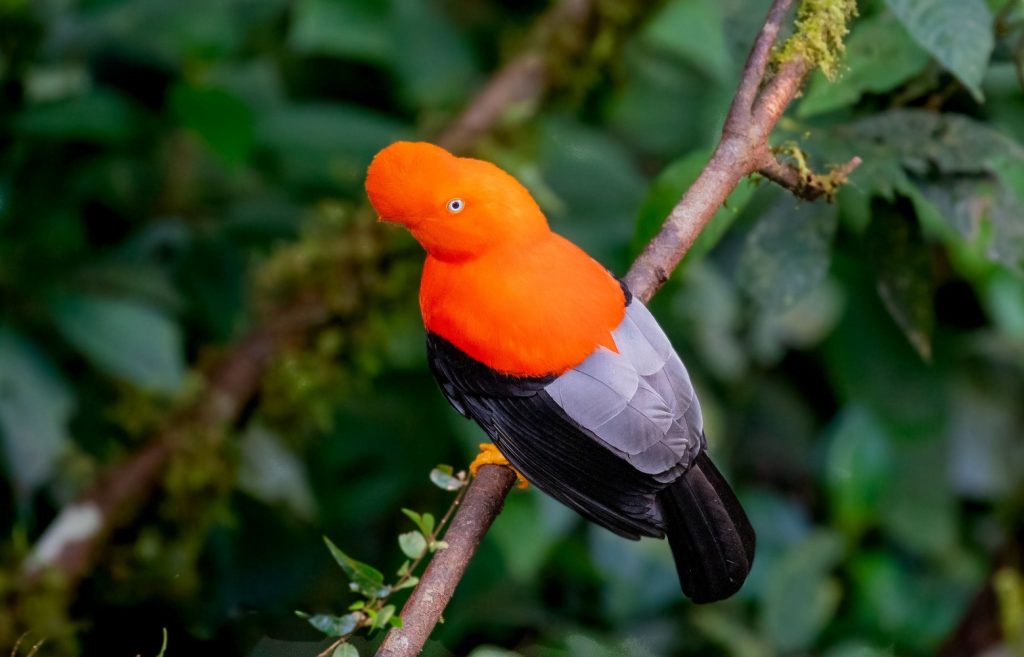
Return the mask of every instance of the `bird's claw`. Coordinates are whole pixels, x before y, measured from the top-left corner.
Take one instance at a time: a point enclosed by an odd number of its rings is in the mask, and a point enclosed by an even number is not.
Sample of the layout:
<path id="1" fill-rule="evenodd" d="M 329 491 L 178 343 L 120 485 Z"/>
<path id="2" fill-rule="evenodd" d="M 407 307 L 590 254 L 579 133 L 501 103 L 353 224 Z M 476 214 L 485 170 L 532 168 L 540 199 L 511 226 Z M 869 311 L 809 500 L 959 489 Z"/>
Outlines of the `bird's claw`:
<path id="1" fill-rule="evenodd" d="M 472 475 L 476 476 L 478 469 L 484 465 L 498 465 L 505 466 L 513 470 L 517 477 L 517 487 L 524 490 L 528 485 L 527 481 L 521 473 L 513 468 L 493 443 L 483 443 L 479 445 L 480 451 L 474 460 L 469 464 L 469 470 Z"/>

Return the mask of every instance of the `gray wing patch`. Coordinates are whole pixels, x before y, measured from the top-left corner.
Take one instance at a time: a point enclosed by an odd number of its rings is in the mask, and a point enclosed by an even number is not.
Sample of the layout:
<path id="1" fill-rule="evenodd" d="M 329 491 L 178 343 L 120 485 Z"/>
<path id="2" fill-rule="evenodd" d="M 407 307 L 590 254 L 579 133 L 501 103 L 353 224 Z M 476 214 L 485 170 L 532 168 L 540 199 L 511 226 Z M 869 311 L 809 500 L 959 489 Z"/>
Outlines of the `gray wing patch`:
<path id="1" fill-rule="evenodd" d="M 572 420 L 587 430 L 607 448 L 632 464 L 636 469 L 664 482 L 672 481 L 686 470 L 703 445 L 703 423 L 699 405 L 687 372 L 661 328 L 642 303 L 634 299 L 628 306 L 625 318 L 613 333 L 618 353 L 601 347 L 579 365 L 548 384 L 545 390 Z"/>

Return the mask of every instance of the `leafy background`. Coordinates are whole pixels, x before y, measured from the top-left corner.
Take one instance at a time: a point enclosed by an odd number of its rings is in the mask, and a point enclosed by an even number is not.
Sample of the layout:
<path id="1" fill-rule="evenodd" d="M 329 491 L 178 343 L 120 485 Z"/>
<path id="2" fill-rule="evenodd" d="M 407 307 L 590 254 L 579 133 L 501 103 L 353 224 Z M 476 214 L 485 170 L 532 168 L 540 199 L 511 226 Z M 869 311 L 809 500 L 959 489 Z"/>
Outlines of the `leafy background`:
<path id="1" fill-rule="evenodd" d="M 166 627 L 170 654 L 313 655 L 321 636 L 292 610 L 341 613 L 353 598 L 319 537 L 326 534 L 349 554 L 391 572 L 403 560 L 395 536 L 412 528 L 399 508 L 442 511 L 450 498 L 427 480 L 435 463 L 465 464 L 483 436 L 446 406 L 425 368 L 415 291 L 420 254 L 406 237 L 367 222 L 360 183 L 371 154 L 394 139 L 434 134 L 524 42 L 545 3 L 476 0 L 5 0 L 0 5 L 0 435 L 2 439 L 0 645 L 46 637 L 42 654 L 156 654 Z M 859 154 L 865 161 L 833 204 L 800 202 L 769 184 L 745 181 L 652 306 L 690 368 L 703 402 L 712 452 L 735 484 L 759 534 L 759 554 L 748 585 L 729 602 L 697 608 L 681 599 L 664 543 L 624 541 L 591 526 L 533 490 L 515 492 L 473 562 L 429 649 L 438 655 L 511 656 L 825 655 L 831 657 L 932 654 L 957 623 L 1021 521 L 1024 405 L 1024 10 L 1017 0 L 881 0 L 861 2 L 840 79 L 814 78 L 776 133 L 777 144 L 797 141 L 818 168 Z M 751 0 L 670 0 L 650 4 L 602 0 L 583 57 L 552 61 L 556 90 L 541 106 L 513 107 L 500 128 L 475 150 L 512 171 L 531 187 L 555 226 L 620 274 L 706 160 L 767 3 Z M 257 399 L 227 436 L 193 426 L 142 513 L 116 535 L 81 586 L 29 595 L 18 585 L 20 564 L 55 514 L 204 391 L 197 371 L 290 298 L 325 297 L 339 320 L 278 356 Z M 1002 571 L 1001 622 L 1009 632 L 1024 625 L 1020 572 Z"/>

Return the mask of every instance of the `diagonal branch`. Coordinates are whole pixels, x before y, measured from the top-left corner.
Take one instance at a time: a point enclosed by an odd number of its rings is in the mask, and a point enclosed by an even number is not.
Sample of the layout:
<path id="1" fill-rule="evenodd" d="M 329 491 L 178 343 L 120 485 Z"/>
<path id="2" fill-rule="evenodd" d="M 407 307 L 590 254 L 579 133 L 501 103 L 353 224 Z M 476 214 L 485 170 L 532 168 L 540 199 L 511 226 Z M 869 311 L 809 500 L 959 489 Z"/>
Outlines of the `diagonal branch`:
<path id="1" fill-rule="evenodd" d="M 666 219 L 662 228 L 632 265 L 624 279 L 634 295 L 647 302 L 666 280 L 718 209 L 743 177 L 760 170 L 769 178 L 805 197 L 810 193 L 802 179 L 790 177 L 789 166 L 778 162 L 768 146 L 768 138 L 783 112 L 796 95 L 810 66 L 800 57 L 783 62 L 764 84 L 771 51 L 792 0 L 775 0 L 748 58 L 736 96 L 731 104 L 719 144 L 707 165 Z M 445 539 L 455 550 L 450 548 L 435 555 L 401 613 L 405 625 L 390 631 L 375 657 L 414 657 L 418 655 L 449 601 L 477 546 L 501 510 L 502 502 L 516 478 L 508 467 L 484 466 L 470 485 L 467 499 L 491 496 L 488 504 L 465 506 L 458 511 Z M 842 168 L 844 177 L 860 162 L 856 158 Z"/>

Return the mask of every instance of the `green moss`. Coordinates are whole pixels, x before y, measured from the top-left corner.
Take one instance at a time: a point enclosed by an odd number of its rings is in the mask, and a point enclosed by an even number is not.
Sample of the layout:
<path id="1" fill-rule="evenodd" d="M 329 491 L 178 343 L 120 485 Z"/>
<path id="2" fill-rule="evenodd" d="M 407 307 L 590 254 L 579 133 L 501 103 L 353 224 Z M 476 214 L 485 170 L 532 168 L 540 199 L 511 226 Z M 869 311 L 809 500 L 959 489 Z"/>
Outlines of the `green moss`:
<path id="1" fill-rule="evenodd" d="M 857 14 L 856 0 L 803 0 L 798 8 L 794 34 L 782 44 L 775 54 L 774 60 L 777 65 L 797 57 L 802 57 L 813 67 L 818 67 L 829 80 L 835 79 L 839 71 L 841 58 L 845 50 L 844 39 L 848 32 L 848 21 Z"/>

